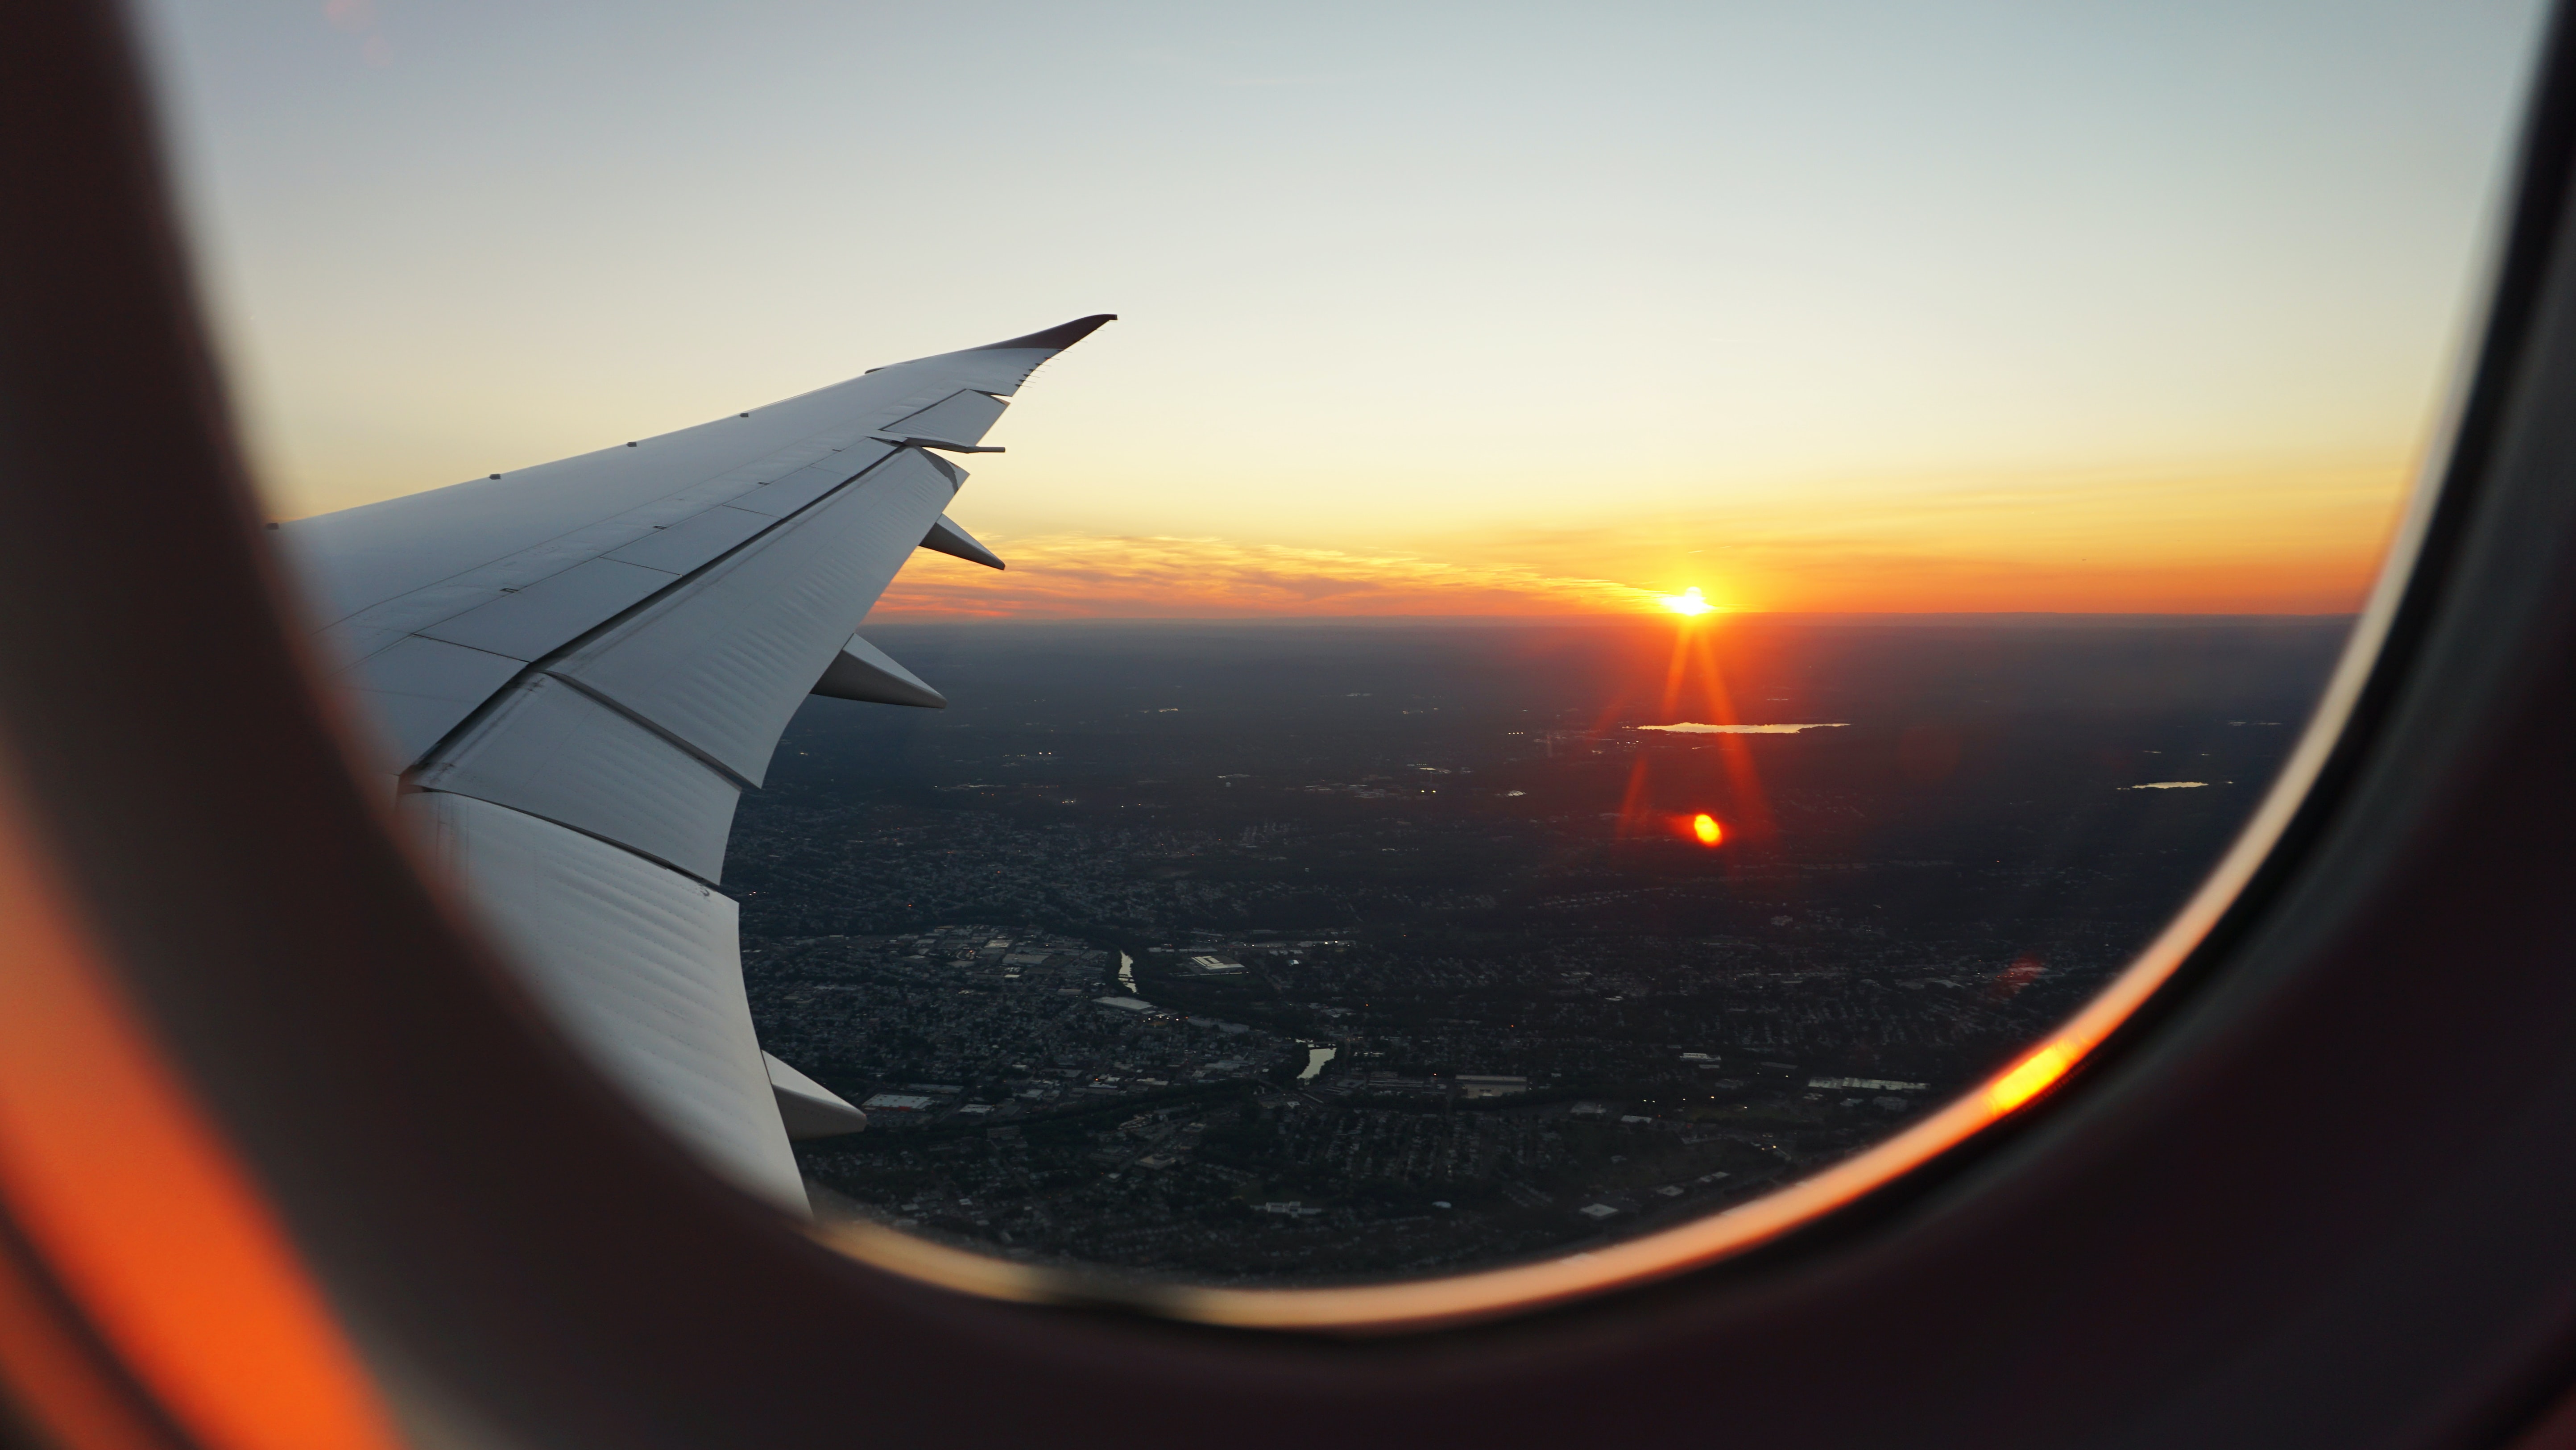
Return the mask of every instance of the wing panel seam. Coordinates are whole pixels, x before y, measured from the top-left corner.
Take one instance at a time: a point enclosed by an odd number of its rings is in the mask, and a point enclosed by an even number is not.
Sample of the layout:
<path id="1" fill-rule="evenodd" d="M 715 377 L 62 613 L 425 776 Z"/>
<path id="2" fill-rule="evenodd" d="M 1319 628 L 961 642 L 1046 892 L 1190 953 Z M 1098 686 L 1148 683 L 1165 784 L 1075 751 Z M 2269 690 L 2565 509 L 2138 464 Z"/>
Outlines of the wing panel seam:
<path id="1" fill-rule="evenodd" d="M 548 678 L 565 685 L 673 746 L 735 785 L 738 790 L 759 789 L 757 785 L 733 769 L 661 725 L 575 676 L 547 669 L 541 672 Z"/>
<path id="2" fill-rule="evenodd" d="M 814 499 L 759 531 L 531 662 L 449 730 L 403 766 L 400 775 L 409 776 L 421 763 L 440 754 L 481 726 L 504 699 L 537 674 L 552 675 L 552 667 L 593 640 L 674 594 L 723 564 L 849 491 L 875 471 L 911 450 L 898 447 Z M 617 705 L 618 713 L 634 719 L 633 712 Z M 727 768 L 723 773 L 732 780 L 741 778 Z M 586 689 L 581 692 L 595 699 L 603 698 Z M 692 757 L 705 758 L 692 748 Z M 565 676 L 554 675 L 558 679 L 573 683 Z"/>
<path id="3" fill-rule="evenodd" d="M 656 866 L 673 872 L 712 891 L 723 893 L 720 884 L 666 859 L 565 820 L 470 792 L 454 790 L 441 786 L 419 787 L 422 794 L 451 794 L 546 823 L 598 842 Z"/>

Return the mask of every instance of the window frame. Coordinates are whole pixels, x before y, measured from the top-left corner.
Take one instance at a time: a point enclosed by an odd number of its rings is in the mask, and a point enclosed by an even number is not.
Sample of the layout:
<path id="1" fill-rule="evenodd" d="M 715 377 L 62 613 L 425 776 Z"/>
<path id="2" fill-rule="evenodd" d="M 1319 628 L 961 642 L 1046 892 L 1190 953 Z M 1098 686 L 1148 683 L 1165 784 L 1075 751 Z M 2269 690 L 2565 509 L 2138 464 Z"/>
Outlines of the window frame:
<path id="1" fill-rule="evenodd" d="M 2412 559 L 2373 607 L 2378 649 L 2343 679 L 2349 710 L 2244 879 L 2051 1093 L 1739 1252 L 1466 1312 L 1337 1320 L 1339 1338 L 1172 1320 L 1189 1305 L 1105 1290 L 1051 1289 L 1035 1304 L 962 1294 L 832 1252 L 710 1178 L 582 1066 L 431 885 L 352 772 L 332 705 L 315 691 L 222 409 L 120 11 L 92 0 L 34 7 L 0 69 L 0 258 L 23 284 L 0 303 L 0 462 L 18 517 L 0 536 L 0 822 L 87 946 L 61 967 L 111 1005 L 115 1039 L 156 1063 L 295 1249 L 278 1273 L 304 1279 L 414 1436 L 608 1444 L 1129 1442 L 1221 1433 L 1236 1445 L 1306 1444 L 1317 1434 L 1534 1446 L 1706 1427 L 1735 1445 L 2496 1444 L 2549 1410 L 2576 1361 L 2576 1060 L 2576 919 L 2552 893 L 2575 864 L 2576 760 L 2562 745 L 2576 697 L 2576 375 L 2576 51 L 2562 13 L 2545 43 L 2482 338 L 2443 457 L 2407 533 Z M 26 1371 L 25 1344 L 55 1342 L 169 1443 L 216 1443 L 50 1246 L 38 1181 L 0 1177 L 0 1368 L 22 1417 L 97 1444 Z"/>

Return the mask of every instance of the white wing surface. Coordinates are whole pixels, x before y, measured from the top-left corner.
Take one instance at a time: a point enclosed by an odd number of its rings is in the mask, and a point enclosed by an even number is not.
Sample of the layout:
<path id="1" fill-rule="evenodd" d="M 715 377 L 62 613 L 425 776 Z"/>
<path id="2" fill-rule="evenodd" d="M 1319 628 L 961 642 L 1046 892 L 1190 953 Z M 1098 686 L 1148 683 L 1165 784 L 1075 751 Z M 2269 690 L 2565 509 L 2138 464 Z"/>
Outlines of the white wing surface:
<path id="1" fill-rule="evenodd" d="M 1036 367 L 1110 319 L 1104 314 L 981 348 L 914 360 L 715 422 L 520 471 L 278 526 L 315 607 L 325 660 L 382 725 L 381 766 L 440 863 L 461 882 L 567 1031 L 679 1136 L 739 1184 L 801 1214 L 807 1206 L 788 1140 L 857 1128 L 859 1111 L 757 1047 L 742 984 L 734 903 L 716 890 L 738 793 L 759 784 L 786 723 L 806 694 L 939 708 L 945 699 L 853 631 L 913 550 L 924 546 L 999 568 L 1002 562 L 943 514 L 966 474 L 931 449 L 972 453 Z"/>

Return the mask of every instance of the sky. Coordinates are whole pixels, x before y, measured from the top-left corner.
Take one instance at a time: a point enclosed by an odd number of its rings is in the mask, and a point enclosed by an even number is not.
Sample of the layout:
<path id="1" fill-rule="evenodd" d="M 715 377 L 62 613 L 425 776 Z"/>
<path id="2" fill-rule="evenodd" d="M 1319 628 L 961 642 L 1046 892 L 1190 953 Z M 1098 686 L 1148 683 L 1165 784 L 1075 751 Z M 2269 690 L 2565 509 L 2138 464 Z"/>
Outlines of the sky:
<path id="1" fill-rule="evenodd" d="M 896 360 L 992 341 L 1096 311 L 1121 315 L 1025 387 L 952 513 L 1014 564 L 1003 576 L 925 553 L 895 584 L 881 615 L 1156 616 L 1620 612 L 1694 585 L 1726 610 L 2332 613 L 2355 607 L 2441 416 L 2478 291 L 2538 20 L 2536 0 L 1905 0 L 1230 5 L 1016 0 L 139 0 L 207 302 L 274 512 L 292 518 L 507 470 L 724 415 Z"/>

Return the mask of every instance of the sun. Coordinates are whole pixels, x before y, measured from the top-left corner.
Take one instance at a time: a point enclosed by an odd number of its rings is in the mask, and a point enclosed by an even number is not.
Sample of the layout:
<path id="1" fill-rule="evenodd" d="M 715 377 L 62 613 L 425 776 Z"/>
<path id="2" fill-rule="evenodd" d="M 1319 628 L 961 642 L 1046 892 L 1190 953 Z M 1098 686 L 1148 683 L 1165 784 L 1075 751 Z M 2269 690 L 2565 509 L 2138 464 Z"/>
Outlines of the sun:
<path id="1" fill-rule="evenodd" d="M 1694 585 L 1687 588 L 1682 594 L 1675 596 L 1662 596 L 1660 601 L 1665 608 L 1677 614 L 1688 616 L 1697 616 L 1712 612 L 1716 607 L 1706 601 L 1699 586 Z"/>
<path id="2" fill-rule="evenodd" d="M 1692 835 L 1704 846 L 1716 846 L 1723 840 L 1724 834 L 1721 824 L 1708 814 L 1702 813 L 1695 816 L 1691 824 Z"/>

